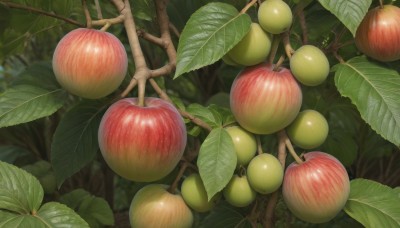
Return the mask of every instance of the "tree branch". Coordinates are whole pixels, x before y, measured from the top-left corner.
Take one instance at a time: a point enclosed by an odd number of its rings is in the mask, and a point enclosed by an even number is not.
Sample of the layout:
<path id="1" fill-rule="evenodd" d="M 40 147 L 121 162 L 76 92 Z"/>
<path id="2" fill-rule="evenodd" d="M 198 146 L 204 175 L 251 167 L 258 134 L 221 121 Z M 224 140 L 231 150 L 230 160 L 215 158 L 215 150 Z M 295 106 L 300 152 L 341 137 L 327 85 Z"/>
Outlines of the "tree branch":
<path id="1" fill-rule="evenodd" d="M 85 25 L 80 23 L 77 21 L 61 16 L 57 15 L 53 13 L 48 12 L 38 9 L 24 5 L 19 4 L 10 2 L 5 2 L 1 1 L 0 4 L 4 5 L 10 8 L 25 10 L 33 13 L 40 14 L 50 17 L 52 17 L 61 20 L 79 27 L 85 27 Z"/>

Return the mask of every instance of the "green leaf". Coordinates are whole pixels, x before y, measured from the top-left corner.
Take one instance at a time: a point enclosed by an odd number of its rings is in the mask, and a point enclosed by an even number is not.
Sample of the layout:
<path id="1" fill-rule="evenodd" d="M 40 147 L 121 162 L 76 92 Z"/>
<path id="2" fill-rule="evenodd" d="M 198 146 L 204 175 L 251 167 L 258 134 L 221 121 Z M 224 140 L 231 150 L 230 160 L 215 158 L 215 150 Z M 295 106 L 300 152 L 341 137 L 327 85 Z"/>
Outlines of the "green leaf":
<path id="1" fill-rule="evenodd" d="M 252 228 L 251 224 L 248 219 L 247 219 L 238 211 L 234 208 L 229 205 L 221 203 L 214 208 L 201 222 L 200 226 L 201 228 L 216 227 L 235 227 L 240 228 L 247 227 Z"/>
<path id="2" fill-rule="evenodd" d="M 30 174 L 23 170 L 13 165 L 0 161 L 0 210 L 4 209 L 9 211 L 18 213 L 23 214 L 28 214 L 33 211 L 37 211 L 39 208 L 42 202 L 44 194 L 43 190 L 38 180 Z"/>
<path id="3" fill-rule="evenodd" d="M 18 74 L 18 76 L 13 85 L 29 85 L 49 90 L 55 90 L 60 88 L 60 86 L 55 77 L 51 62 L 47 61 L 43 62 L 38 62 L 28 66 L 25 70 Z"/>
<path id="4" fill-rule="evenodd" d="M 222 120 L 209 109 L 199 104 L 193 103 L 194 104 L 190 104 L 187 108 L 187 111 L 191 114 L 205 122 L 212 127 L 218 127 L 222 126 Z"/>
<path id="5" fill-rule="evenodd" d="M 43 223 L 48 224 L 52 227 L 70 227 L 89 228 L 89 225 L 74 211 L 70 208 L 65 205 L 55 202 L 50 202 L 43 205 L 37 213 L 36 217 L 37 216 Z"/>
<path id="6" fill-rule="evenodd" d="M 38 87 L 27 85 L 17 85 L 17 86 L 10 88 L 0 95 L 0 127 L 5 127 L 28 122 L 51 115 L 63 106 L 66 95 L 65 91 L 61 89 L 48 90 Z"/>
<path id="7" fill-rule="evenodd" d="M 134 6 L 133 9 L 133 14 L 136 18 L 148 21 L 152 21 L 154 16 L 155 7 L 153 1 L 147 0 L 133 0 L 133 1 L 132 5 Z"/>
<path id="8" fill-rule="evenodd" d="M 206 192 L 207 190 L 208 199 L 210 199 L 217 193 L 223 189 L 228 183 L 231 178 L 236 167 L 237 161 L 237 157 L 234 148 L 233 142 L 230 136 L 225 129 L 221 128 L 213 129 L 201 145 L 197 161 L 199 172 L 205 186 Z"/>
<path id="9" fill-rule="evenodd" d="M 60 198 L 60 202 L 61 202 L 72 208 L 92 227 L 101 227 L 101 225 L 110 225 L 108 226 L 114 225 L 114 220 L 113 213 L 110 207 L 106 201 L 100 197 L 96 197 L 92 195 L 88 192 L 82 189 L 77 189 L 64 195 Z"/>
<path id="10" fill-rule="evenodd" d="M 0 211 L 0 227 L 5 227 L 3 228 L 12 227 L 27 227 L 44 228 L 48 228 L 48 226 L 47 226 L 37 218 L 31 215 L 27 214 L 17 214 L 1 210 Z"/>
<path id="11" fill-rule="evenodd" d="M 343 165 L 347 167 L 351 166 L 357 157 L 358 148 L 358 144 L 352 136 L 352 134 L 349 134 L 346 130 L 338 128 L 330 128 L 328 136 L 322 147 L 322 151 L 325 151 L 330 154 L 337 158 Z"/>
<path id="12" fill-rule="evenodd" d="M 13 164 L 18 158 L 22 156 L 29 155 L 30 153 L 29 151 L 23 148 L 17 146 L 9 145 L 3 145 L 5 146 L 0 146 L 0 161 L 2 161 Z"/>
<path id="13" fill-rule="evenodd" d="M 75 106 L 64 115 L 59 124 L 55 132 L 51 148 L 51 162 L 54 168 L 58 185 L 61 185 L 64 180 L 78 171 L 95 158 L 95 156 L 98 150 L 98 140 L 97 136 L 99 123 L 106 108 L 106 105 L 100 100 L 88 100 L 80 103 Z"/>
<path id="14" fill-rule="evenodd" d="M 246 14 L 240 14 L 236 8 L 231 5 L 224 3 L 209 3 L 199 9 L 190 17 L 181 34 L 177 50 L 177 65 L 174 79 L 186 72 L 192 71 L 211 64 L 222 58 L 228 51 L 244 37 L 249 30 L 251 22 L 250 16 Z"/>
<path id="15" fill-rule="evenodd" d="M 362 117 L 371 127 L 374 130 L 384 138 L 396 145 L 400 147 L 400 76 L 398 72 L 384 67 L 375 62 L 370 62 L 364 57 L 355 57 L 347 62 L 339 64 L 335 76 L 335 84 L 341 94 L 346 97 L 349 97 L 356 106 Z"/>
<path id="16" fill-rule="evenodd" d="M 366 227 L 400 227 L 400 199 L 397 192 L 389 187 L 373 181 L 364 179 L 356 179 L 351 182 L 351 190 L 349 198 L 344 209 L 347 214 L 362 224 Z"/>
<path id="17" fill-rule="evenodd" d="M 356 31 L 358 27 L 368 10 L 373 0 L 362 0 L 364 1 L 356 0 L 334 0 L 336 1 L 328 0 L 319 0 L 321 5 L 328 10 L 338 18 L 351 32 L 355 36 Z"/>

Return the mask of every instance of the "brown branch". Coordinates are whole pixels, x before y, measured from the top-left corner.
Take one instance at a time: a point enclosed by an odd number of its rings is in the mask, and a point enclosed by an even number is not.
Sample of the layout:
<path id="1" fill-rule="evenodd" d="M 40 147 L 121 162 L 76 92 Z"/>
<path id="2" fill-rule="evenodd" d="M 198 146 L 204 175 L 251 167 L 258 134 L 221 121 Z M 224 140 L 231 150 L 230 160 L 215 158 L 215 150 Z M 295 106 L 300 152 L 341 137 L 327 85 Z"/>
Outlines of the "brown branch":
<path id="1" fill-rule="evenodd" d="M 153 43 L 161 47 L 164 47 L 164 43 L 162 39 L 151 34 L 141 29 L 137 31 L 139 37 L 143 38 L 148 41 Z"/>
<path id="2" fill-rule="evenodd" d="M 7 7 L 17 9 L 28 11 L 34 13 L 43 15 L 61 20 L 79 27 L 85 27 L 85 25 L 80 23 L 77 21 L 61 16 L 57 15 L 53 13 L 48 12 L 38 9 L 24 5 L 19 4 L 10 2 L 0 2 L 0 4 L 1 4 Z"/>
<path id="3" fill-rule="evenodd" d="M 112 25 L 114 24 L 123 23 L 124 21 L 124 15 L 119 15 L 118 17 L 106 19 L 94 20 L 91 22 L 92 26 L 104 26 L 108 24 Z"/>
<path id="4" fill-rule="evenodd" d="M 179 38 L 180 37 L 180 33 L 178 29 L 177 30 L 176 26 L 171 23 L 169 23 L 169 28 L 175 35 L 175 36 Z"/>
<path id="5" fill-rule="evenodd" d="M 302 31 L 302 42 L 303 44 L 307 44 L 308 42 L 308 35 L 307 26 L 303 9 L 304 9 L 305 6 L 302 0 L 299 4 L 298 3 L 295 10 L 295 14 L 298 16 L 299 20 L 300 27 Z"/>

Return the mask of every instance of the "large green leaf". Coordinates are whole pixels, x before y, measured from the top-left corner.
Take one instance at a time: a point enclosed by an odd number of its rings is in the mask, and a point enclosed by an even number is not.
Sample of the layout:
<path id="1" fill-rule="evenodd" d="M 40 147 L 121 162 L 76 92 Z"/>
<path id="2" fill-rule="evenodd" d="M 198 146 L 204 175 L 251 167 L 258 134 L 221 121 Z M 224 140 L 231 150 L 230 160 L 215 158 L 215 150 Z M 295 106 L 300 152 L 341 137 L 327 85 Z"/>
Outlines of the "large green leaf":
<path id="1" fill-rule="evenodd" d="M 77 214 L 70 208 L 65 205 L 55 202 L 50 202 L 43 205 L 39 210 L 36 215 L 44 224 L 48 224 L 52 227 L 72 227 L 89 228 L 89 225 Z"/>
<path id="2" fill-rule="evenodd" d="M 51 148 L 51 162 L 54 168 L 58 184 L 60 185 L 66 179 L 78 171 L 91 161 L 93 160 L 98 150 L 98 141 L 97 137 L 98 127 L 102 116 L 105 110 L 106 106 L 102 101 L 91 101 L 84 101 L 75 106 L 64 115 L 55 132 Z"/>
<path id="3" fill-rule="evenodd" d="M 373 181 L 364 179 L 356 179 L 351 182 L 351 190 L 349 198 L 344 209 L 347 214 L 362 224 L 366 227 L 400 227 L 400 199 L 397 192 L 393 189 L 389 187 Z"/>
<path id="4" fill-rule="evenodd" d="M 17 85 L 17 86 L 10 88 L 0 95 L 0 127 L 5 127 L 28 122 L 51 115 L 63 106 L 66 95 L 65 91 L 61 89 L 47 90 L 42 88 L 29 85 Z"/>
<path id="5" fill-rule="evenodd" d="M 38 210 L 42 202 L 44 194 L 43 190 L 38 180 L 30 174 L 10 164 L 0 161 L 0 210 L 9 210 L 7 211 L 23 214 L 29 214 L 29 212 L 36 211 Z"/>
<path id="6" fill-rule="evenodd" d="M 228 183 L 232 177 L 234 171 L 236 167 L 237 162 L 237 158 L 234 147 L 232 139 L 226 130 L 222 128 L 217 128 L 212 130 L 205 140 L 201 146 L 198 157 L 197 163 L 199 170 L 199 172 L 205 186 L 206 192 L 207 190 L 208 199 L 210 199 L 217 193 L 223 189 Z"/>
<path id="7" fill-rule="evenodd" d="M 335 75 L 335 84 L 341 94 L 346 97 L 349 97 L 356 106 L 362 117 L 375 131 L 386 139 L 400 147 L 400 76 L 398 72 L 384 67 L 375 62 L 370 62 L 364 57 L 356 57 L 346 62 L 338 65 Z"/>
<path id="8" fill-rule="evenodd" d="M 334 0 L 336 1 L 328 0 L 319 0 L 320 4 L 328 10 L 338 18 L 351 32 L 355 36 L 356 31 L 358 27 L 368 10 L 373 0 Z"/>
<path id="9" fill-rule="evenodd" d="M 19 157 L 29 155 L 30 153 L 29 151 L 23 148 L 17 146 L 9 145 L 0 145 L 0 161 L 3 161 L 9 163 L 14 163 Z"/>
<path id="10" fill-rule="evenodd" d="M 236 8 L 231 5 L 224 3 L 209 3 L 198 10 L 191 16 L 184 28 L 180 37 L 177 52 L 177 66 L 175 74 L 175 78 L 187 72 L 206 66 L 215 62 L 220 59 L 225 54 L 246 35 L 249 30 L 251 22 L 249 15 L 245 14 L 240 14 Z"/>
<path id="11" fill-rule="evenodd" d="M 193 103 L 187 107 L 187 111 L 196 117 L 200 119 L 212 127 L 218 127 L 222 126 L 222 120 L 220 116 L 215 113 L 213 113 L 210 109 L 199 104 Z"/>

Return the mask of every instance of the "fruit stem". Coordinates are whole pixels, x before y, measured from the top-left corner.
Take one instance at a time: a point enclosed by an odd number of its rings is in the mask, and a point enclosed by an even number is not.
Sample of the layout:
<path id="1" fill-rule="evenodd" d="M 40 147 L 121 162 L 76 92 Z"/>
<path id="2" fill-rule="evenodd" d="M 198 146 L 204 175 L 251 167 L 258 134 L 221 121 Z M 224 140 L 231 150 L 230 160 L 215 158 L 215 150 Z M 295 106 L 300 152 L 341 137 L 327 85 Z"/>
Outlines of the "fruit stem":
<path id="1" fill-rule="evenodd" d="M 285 56 L 283 55 L 281 56 L 280 56 L 279 60 L 278 60 L 273 69 L 273 71 L 278 71 L 280 67 L 284 61 L 285 60 Z"/>
<path id="2" fill-rule="evenodd" d="M 179 182 L 183 175 L 186 169 L 189 165 L 189 162 L 185 161 L 183 161 L 183 162 L 176 177 L 175 178 L 174 182 L 171 185 L 168 189 L 167 191 L 171 193 L 172 194 L 174 194 Z"/>
<path id="3" fill-rule="evenodd" d="M 285 52 L 288 58 L 290 59 L 293 53 L 294 53 L 294 49 L 292 47 L 290 43 L 289 32 L 288 33 L 287 31 L 282 34 L 282 41 L 284 45 Z"/>
<path id="4" fill-rule="evenodd" d="M 379 0 L 380 7 L 381 9 L 385 7 L 384 6 L 383 0 Z"/>
<path id="5" fill-rule="evenodd" d="M 294 149 L 292 144 L 285 131 L 283 129 L 282 131 L 282 137 L 284 137 L 284 139 L 286 147 L 291 155 L 295 160 L 298 164 L 304 163 L 303 162 L 303 161 L 297 154 Z"/>
<path id="6" fill-rule="evenodd" d="M 242 14 L 246 13 L 248 9 L 254 5 L 257 1 L 258 0 L 253 0 L 247 4 L 240 12 Z"/>
<path id="7" fill-rule="evenodd" d="M 97 14 L 98 19 L 103 19 L 103 17 L 100 5 L 99 0 L 95 0 L 95 3 Z"/>
<path id="8" fill-rule="evenodd" d="M 256 135 L 257 148 L 257 152 L 258 154 L 262 154 L 263 152 L 262 146 L 261 142 L 260 135 Z"/>
<path id="9" fill-rule="evenodd" d="M 281 40 L 281 36 L 277 37 L 276 35 L 272 35 L 273 37 L 272 36 L 273 41 L 271 51 L 269 55 L 268 62 L 269 64 L 273 64 L 278 48 Z"/>

